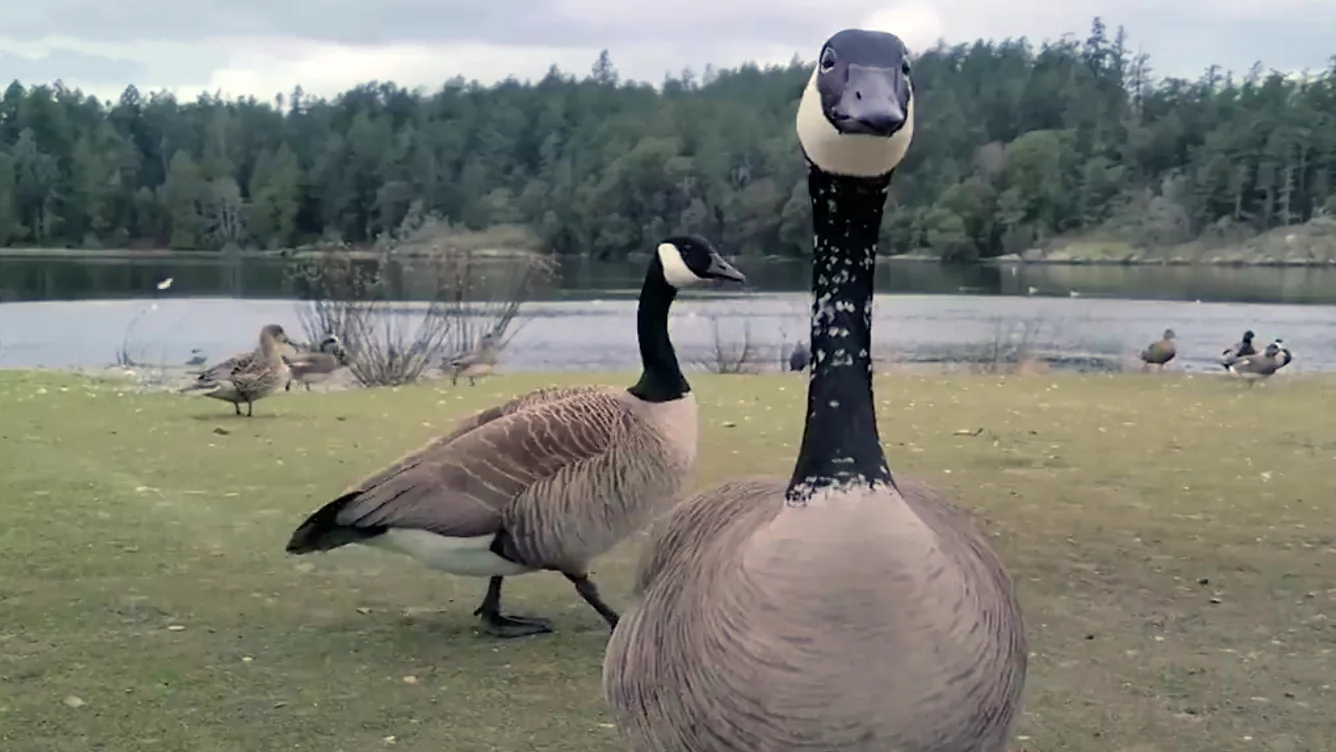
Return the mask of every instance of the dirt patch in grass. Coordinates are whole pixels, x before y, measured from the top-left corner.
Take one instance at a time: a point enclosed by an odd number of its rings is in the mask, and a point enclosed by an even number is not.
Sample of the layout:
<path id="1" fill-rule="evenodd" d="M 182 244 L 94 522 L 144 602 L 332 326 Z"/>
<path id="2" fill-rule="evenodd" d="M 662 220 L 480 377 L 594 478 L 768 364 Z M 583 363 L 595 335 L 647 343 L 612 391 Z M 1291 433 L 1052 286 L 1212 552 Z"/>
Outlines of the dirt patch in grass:
<path id="1" fill-rule="evenodd" d="M 0 748 L 8 752 L 119 751 L 401 750 L 607 752 L 618 749 L 597 689 L 606 629 L 559 576 L 514 578 L 507 595 L 515 612 L 553 616 L 558 635 L 504 644 L 476 634 L 472 615 L 484 583 L 438 575 L 403 557 L 363 548 L 295 559 L 281 550 L 294 524 L 352 480 L 442 431 L 455 417 L 523 390 L 550 383 L 628 383 L 627 375 L 502 376 L 473 388 L 444 386 L 279 395 L 258 404 L 255 419 L 234 418 L 229 405 L 195 397 L 146 393 L 122 382 L 59 375 L 0 372 L 0 504 Z M 1033 752 L 1315 750 L 1330 749 L 1336 640 L 1335 440 L 1326 408 L 1336 396 L 1336 381 L 1284 376 L 1253 390 L 1219 378 L 1131 374 L 1114 376 L 888 376 L 877 380 L 883 434 L 894 468 L 929 479 L 978 513 L 1021 585 L 1034 655 L 1019 745 Z M 695 376 L 704 418 L 701 482 L 754 472 L 787 473 L 800 436 L 805 379 L 777 376 Z M 598 562 L 596 577 L 614 605 L 627 603 L 635 540 Z"/>

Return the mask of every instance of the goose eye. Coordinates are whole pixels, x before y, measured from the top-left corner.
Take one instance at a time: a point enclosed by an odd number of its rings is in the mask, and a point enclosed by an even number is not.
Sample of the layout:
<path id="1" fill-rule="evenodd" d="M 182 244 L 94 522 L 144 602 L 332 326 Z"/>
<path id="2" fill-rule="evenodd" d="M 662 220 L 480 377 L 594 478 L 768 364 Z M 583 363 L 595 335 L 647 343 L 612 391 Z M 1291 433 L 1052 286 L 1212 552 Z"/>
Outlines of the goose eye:
<path id="1" fill-rule="evenodd" d="M 836 61 L 833 51 L 828 48 L 821 54 L 820 67 L 822 72 L 828 72 L 833 69 Z"/>

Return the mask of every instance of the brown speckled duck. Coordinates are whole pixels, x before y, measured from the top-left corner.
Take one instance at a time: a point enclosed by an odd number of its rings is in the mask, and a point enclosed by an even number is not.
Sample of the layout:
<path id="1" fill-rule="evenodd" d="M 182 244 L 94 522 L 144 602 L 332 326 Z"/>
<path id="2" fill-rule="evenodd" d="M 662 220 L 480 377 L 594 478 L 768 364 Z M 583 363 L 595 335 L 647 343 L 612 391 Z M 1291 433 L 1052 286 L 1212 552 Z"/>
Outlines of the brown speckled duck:
<path id="1" fill-rule="evenodd" d="M 1166 329 L 1163 334 L 1161 340 L 1153 343 L 1141 352 L 1140 358 L 1143 362 L 1143 371 L 1153 365 L 1162 370 L 1164 366 L 1176 356 L 1175 333 L 1172 329 Z"/>
<path id="2" fill-rule="evenodd" d="M 237 416 L 241 415 L 240 404 L 247 404 L 246 416 L 252 416 L 254 402 L 276 393 L 286 385 L 290 375 L 280 347 L 290 341 L 280 324 L 269 324 L 261 329 L 257 350 L 231 357 L 200 373 L 194 382 L 179 391 L 184 392 L 204 391 L 204 396 L 233 403 Z"/>

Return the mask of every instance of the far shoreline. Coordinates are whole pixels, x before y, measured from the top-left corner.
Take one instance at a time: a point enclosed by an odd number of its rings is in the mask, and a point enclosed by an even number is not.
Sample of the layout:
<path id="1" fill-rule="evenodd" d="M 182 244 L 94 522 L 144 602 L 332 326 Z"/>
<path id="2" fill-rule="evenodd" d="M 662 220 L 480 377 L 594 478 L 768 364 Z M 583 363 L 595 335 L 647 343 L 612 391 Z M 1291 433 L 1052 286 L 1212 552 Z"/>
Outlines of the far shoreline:
<path id="1" fill-rule="evenodd" d="M 931 263 L 964 267 L 977 266 L 1076 266 L 1260 268 L 1336 268 L 1336 255 L 1329 259 L 1221 256 L 1200 258 L 1139 256 L 1107 257 L 1082 256 L 1056 251 L 1046 254 L 1010 254 L 964 262 L 947 262 L 935 256 L 918 253 L 878 255 L 878 261 L 898 263 Z M 186 263 L 246 260 L 300 261 L 320 256 L 328 251 L 308 250 L 222 252 L 218 251 L 152 249 L 0 248 L 0 259 L 43 259 L 118 262 L 142 260 L 178 260 Z M 478 255 L 501 260 L 533 251 L 477 251 Z M 352 258 L 370 260 L 384 255 L 375 251 L 349 250 L 341 252 Z M 806 262 L 806 258 L 768 255 L 757 258 L 773 262 Z M 629 263 L 639 263 L 645 254 L 631 253 L 624 260 Z M 592 260 L 591 254 L 561 257 L 579 261 Z M 414 258 L 415 254 L 390 254 L 399 258 Z"/>

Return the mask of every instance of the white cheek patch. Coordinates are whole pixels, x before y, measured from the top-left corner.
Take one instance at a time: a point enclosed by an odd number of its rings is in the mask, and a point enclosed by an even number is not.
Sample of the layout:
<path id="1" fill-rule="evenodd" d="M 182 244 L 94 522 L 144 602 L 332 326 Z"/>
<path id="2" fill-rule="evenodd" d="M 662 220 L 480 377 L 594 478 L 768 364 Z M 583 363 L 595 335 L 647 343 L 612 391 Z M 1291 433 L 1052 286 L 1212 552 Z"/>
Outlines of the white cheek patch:
<path id="1" fill-rule="evenodd" d="M 877 177 L 887 174 L 901 162 L 912 140 L 914 125 L 914 99 L 912 94 L 907 108 L 905 125 L 890 139 L 864 134 L 842 134 L 831 124 L 822 111 L 819 92 L 816 83 L 818 73 L 814 71 L 800 102 L 796 122 L 798 136 L 805 153 L 815 166 L 827 173 L 858 177 Z"/>
<path id="2" fill-rule="evenodd" d="M 678 249 L 671 242 L 658 245 L 657 252 L 667 282 L 677 288 L 681 288 L 700 283 L 700 279 L 685 263 Z"/>

